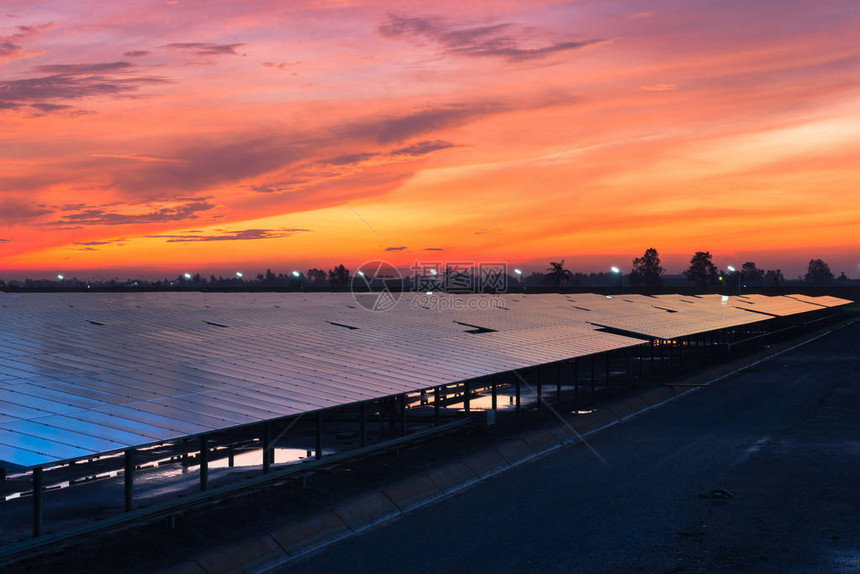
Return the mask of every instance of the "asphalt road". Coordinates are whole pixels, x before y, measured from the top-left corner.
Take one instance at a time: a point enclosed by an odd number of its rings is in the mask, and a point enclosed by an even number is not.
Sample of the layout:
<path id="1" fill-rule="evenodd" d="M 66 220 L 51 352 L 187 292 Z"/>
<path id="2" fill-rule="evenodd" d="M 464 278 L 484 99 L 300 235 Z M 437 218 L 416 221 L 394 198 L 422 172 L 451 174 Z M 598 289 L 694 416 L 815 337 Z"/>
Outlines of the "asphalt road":
<path id="1" fill-rule="evenodd" d="M 495 477 L 469 489 L 286 566 L 279 572 L 739 572 L 860 572 L 860 329 L 858 322 L 594 436 L 589 441 L 607 464 L 581 445 L 569 447 Z"/>

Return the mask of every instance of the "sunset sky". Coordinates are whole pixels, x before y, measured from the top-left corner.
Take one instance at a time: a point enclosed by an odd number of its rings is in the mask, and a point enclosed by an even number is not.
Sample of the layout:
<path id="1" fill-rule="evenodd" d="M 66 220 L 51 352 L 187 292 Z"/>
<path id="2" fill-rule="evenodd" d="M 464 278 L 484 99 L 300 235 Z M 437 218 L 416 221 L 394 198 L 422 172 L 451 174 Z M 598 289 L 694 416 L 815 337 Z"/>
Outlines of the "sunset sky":
<path id="1" fill-rule="evenodd" d="M 808 259 L 820 257 L 853 279 L 860 273 L 860 10 L 858 2 L 756 1 L 396 2 L 110 1 L 43 2 L 4 0 L 0 6 L 0 278 L 71 276 L 161 277 L 185 271 L 219 274 L 326 267 L 382 259 L 407 268 L 415 261 L 503 261 L 535 271 L 562 257 L 573 271 L 603 271 L 613 264 L 629 270 L 631 259 L 653 245 L 670 273 L 680 273 L 696 250 L 710 250 L 720 268 L 753 260 L 762 268 L 780 268 L 789 279 L 805 271 Z"/>

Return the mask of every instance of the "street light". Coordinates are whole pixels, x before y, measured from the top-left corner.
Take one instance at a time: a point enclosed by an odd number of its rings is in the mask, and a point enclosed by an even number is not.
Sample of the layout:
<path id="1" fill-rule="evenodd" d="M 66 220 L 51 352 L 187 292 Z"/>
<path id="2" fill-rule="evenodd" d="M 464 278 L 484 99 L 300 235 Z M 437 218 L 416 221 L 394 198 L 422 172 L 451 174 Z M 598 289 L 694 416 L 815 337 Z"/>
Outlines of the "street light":
<path id="1" fill-rule="evenodd" d="M 184 275 L 183 275 L 186 280 L 188 280 L 192 279 L 192 275 L 189 273 L 184 273 Z"/>
<path id="2" fill-rule="evenodd" d="M 236 277 L 240 279 L 241 279 L 245 276 L 244 275 L 242 272 L 238 271 L 236 273 Z"/>
<path id="3" fill-rule="evenodd" d="M 737 277 L 737 287 L 738 295 L 740 295 L 741 291 L 741 275 L 733 266 L 729 265 L 728 264 L 727 268 L 730 272 L 735 273 L 736 273 Z"/>
<path id="4" fill-rule="evenodd" d="M 298 271 L 294 270 L 293 272 L 292 270 L 292 276 L 297 278 L 301 276 L 301 273 Z"/>
<path id="5" fill-rule="evenodd" d="M 611 267 L 611 272 L 619 275 L 620 279 L 620 289 L 622 296 L 623 294 L 623 275 L 618 267 L 614 266 Z"/>
<path id="6" fill-rule="evenodd" d="M 64 280 L 64 276 L 62 274 L 58 274 L 57 276 L 58 280 L 62 281 Z"/>
<path id="7" fill-rule="evenodd" d="M 515 267 L 514 272 L 520 279 L 522 283 L 523 289 L 523 293 L 525 293 L 526 289 L 526 280 L 521 269 Z"/>

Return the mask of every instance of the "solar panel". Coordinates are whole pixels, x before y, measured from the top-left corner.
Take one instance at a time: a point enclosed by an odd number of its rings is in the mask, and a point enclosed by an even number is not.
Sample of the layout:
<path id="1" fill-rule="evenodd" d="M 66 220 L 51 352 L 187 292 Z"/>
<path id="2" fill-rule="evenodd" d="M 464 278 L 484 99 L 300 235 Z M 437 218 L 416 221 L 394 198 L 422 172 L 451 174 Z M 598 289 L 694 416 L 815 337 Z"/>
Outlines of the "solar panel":
<path id="1" fill-rule="evenodd" d="M 669 339 L 768 319 L 754 308 L 775 316 L 848 303 L 833 297 L 698 297 L 626 295 L 612 298 L 594 294 L 505 295 L 501 309 L 489 295 L 438 296 L 448 307 L 421 308 L 421 295 L 404 294 L 397 306 L 386 312 L 369 312 L 356 305 L 351 295 L 325 293 L 203 294 L 199 293 L 0 295 L 0 315 L 5 329 L 0 333 L 0 463 L 30 468 L 174 440 L 193 435 L 370 400 L 641 344 L 643 340 L 621 334 Z"/>

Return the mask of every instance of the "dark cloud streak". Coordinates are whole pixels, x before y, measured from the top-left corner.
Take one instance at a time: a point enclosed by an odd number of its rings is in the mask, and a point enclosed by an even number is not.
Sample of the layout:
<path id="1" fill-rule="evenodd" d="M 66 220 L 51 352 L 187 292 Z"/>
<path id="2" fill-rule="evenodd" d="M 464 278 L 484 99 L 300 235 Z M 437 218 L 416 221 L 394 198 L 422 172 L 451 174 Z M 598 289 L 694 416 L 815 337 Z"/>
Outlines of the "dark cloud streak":
<path id="1" fill-rule="evenodd" d="M 140 214 L 128 214 L 113 212 L 96 208 L 86 209 L 73 213 L 67 214 L 61 219 L 52 223 L 56 225 L 67 225 L 71 224 L 86 225 L 126 225 L 153 224 L 194 219 L 198 218 L 198 213 L 212 209 L 216 206 L 205 201 L 197 201 L 174 207 L 164 207 Z"/>
<path id="2" fill-rule="evenodd" d="M 283 228 L 279 229 L 248 229 L 237 231 L 226 231 L 221 235 L 150 235 L 145 237 L 150 238 L 161 238 L 166 239 L 168 243 L 183 242 L 238 241 L 273 239 L 290 237 L 296 233 L 303 232 L 309 232 L 309 229 L 295 228 Z"/>
<path id="3" fill-rule="evenodd" d="M 236 52 L 236 49 L 246 45 L 242 43 L 220 44 L 200 42 L 186 42 L 184 43 L 171 43 L 163 46 L 171 50 L 185 50 L 190 51 L 198 55 L 210 56 L 215 55 L 244 55 Z"/>
<path id="4" fill-rule="evenodd" d="M 405 38 L 414 41 L 426 41 L 440 45 L 447 54 L 471 57 L 498 57 L 517 62 L 540 59 L 554 54 L 583 48 L 601 42 L 596 39 L 581 41 L 558 41 L 542 46 L 533 48 L 522 46 L 520 37 L 526 35 L 526 31 L 512 23 L 459 27 L 439 17 L 409 17 L 394 13 L 388 13 L 388 21 L 378 26 L 378 31 L 384 38 Z"/>

